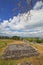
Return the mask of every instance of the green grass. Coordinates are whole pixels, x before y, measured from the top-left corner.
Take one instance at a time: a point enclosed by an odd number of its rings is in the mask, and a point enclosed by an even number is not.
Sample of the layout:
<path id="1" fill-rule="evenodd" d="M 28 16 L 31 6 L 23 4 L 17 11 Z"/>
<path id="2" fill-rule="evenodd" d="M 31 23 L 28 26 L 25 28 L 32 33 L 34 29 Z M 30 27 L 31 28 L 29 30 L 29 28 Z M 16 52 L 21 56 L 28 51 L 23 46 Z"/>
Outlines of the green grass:
<path id="1" fill-rule="evenodd" d="M 1 60 L 0 63 L 2 65 L 16 65 L 17 63 L 17 61 L 13 60 Z"/>
<path id="2" fill-rule="evenodd" d="M 14 40 L 10 39 L 0 39 L 0 49 L 6 47 L 9 43 L 13 43 Z"/>
<path id="3" fill-rule="evenodd" d="M 8 43 L 2 43 L 4 42 L 0 43 L 0 49 L 8 45 L 6 44 Z"/>
<path id="4" fill-rule="evenodd" d="M 28 61 L 29 62 L 33 64 L 31 65 L 43 65 L 43 60 L 39 59 L 41 58 L 32 57 L 30 58 L 26 58 L 15 60 L 2 60 L 0 61 L 0 65 L 18 65 L 20 63 Z"/>

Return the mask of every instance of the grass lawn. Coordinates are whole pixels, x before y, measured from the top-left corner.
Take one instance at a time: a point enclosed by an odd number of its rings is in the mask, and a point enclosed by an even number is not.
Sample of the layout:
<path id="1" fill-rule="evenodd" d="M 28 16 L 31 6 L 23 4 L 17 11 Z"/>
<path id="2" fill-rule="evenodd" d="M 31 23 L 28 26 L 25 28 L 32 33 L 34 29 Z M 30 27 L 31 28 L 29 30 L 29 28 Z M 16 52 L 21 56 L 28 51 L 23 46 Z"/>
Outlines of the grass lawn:
<path id="1" fill-rule="evenodd" d="M 20 43 L 21 44 L 25 42 L 21 41 L 15 40 L 17 41 L 10 39 L 2 39 L 4 40 L 0 39 L 0 65 L 18 65 L 18 63 L 25 62 L 25 61 L 29 61 L 29 62 L 33 64 L 31 65 L 43 65 L 43 45 L 38 44 L 34 44 L 30 43 L 30 45 L 37 49 L 37 50 L 40 54 L 37 58 L 36 56 L 28 58 L 25 57 L 21 59 L 15 60 L 10 59 L 6 60 L 1 60 L 1 57 L 4 51 L 9 44 L 19 44 Z"/>

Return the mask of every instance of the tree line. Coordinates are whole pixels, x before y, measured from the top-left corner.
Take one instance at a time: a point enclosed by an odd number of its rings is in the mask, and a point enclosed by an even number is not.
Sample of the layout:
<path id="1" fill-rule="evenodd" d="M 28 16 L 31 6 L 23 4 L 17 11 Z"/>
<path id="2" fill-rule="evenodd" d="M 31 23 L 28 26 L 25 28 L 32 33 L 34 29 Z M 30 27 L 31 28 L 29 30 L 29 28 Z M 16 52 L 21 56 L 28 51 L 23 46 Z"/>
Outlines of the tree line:
<path id="1" fill-rule="evenodd" d="M 14 36 L 10 37 L 6 36 L 0 36 L 0 39 L 10 39 L 19 40 L 23 40 L 23 38 L 18 36 Z"/>

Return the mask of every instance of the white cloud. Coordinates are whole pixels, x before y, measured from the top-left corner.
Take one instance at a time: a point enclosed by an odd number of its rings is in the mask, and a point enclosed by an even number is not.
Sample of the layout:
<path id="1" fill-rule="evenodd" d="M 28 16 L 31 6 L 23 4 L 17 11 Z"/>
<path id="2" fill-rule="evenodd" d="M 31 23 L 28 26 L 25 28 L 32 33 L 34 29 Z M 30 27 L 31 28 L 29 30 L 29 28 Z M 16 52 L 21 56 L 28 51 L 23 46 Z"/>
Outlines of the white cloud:
<path id="1" fill-rule="evenodd" d="M 22 14 L 17 15 L 19 16 L 14 16 L 12 20 L 11 18 L 8 20 L 4 20 L 0 25 L 0 35 L 6 35 L 10 36 L 14 35 L 25 36 L 29 37 L 27 36 L 32 37 L 30 36 L 34 37 L 37 36 L 35 37 L 39 37 L 43 36 L 43 9 L 41 9 L 43 8 L 37 10 L 38 6 L 40 8 L 41 4 L 42 6 L 43 4 L 40 0 L 40 2 L 37 2 L 33 9 L 35 9 L 30 11 L 30 15 L 29 16 L 29 12 Z M 30 18 L 31 16 L 31 20 Z M 39 4 L 40 4 L 40 5 L 39 6 Z"/>
<path id="2" fill-rule="evenodd" d="M 8 20 L 2 20 L 4 21 L 0 24 L 0 28 L 1 26 L 2 28 L 8 26 L 9 22 Z"/>
<path id="3" fill-rule="evenodd" d="M 34 9 L 38 10 L 42 8 L 43 8 L 43 2 L 41 1 L 39 1 L 35 4 Z"/>

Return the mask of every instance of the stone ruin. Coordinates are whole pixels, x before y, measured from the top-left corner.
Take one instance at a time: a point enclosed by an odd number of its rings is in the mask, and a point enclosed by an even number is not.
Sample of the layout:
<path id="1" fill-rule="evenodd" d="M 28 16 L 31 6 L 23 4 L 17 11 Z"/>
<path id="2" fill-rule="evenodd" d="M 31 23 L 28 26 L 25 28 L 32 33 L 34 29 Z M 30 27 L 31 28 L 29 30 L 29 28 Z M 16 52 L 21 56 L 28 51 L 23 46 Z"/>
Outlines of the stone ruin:
<path id="1" fill-rule="evenodd" d="M 38 50 L 36 50 L 31 46 L 29 46 L 25 44 L 12 44 L 8 46 L 4 52 L 2 56 L 2 59 L 17 59 L 21 58 L 26 57 L 38 56 L 40 54 L 36 51 Z"/>
<path id="2" fill-rule="evenodd" d="M 18 64 L 19 65 L 31 65 L 31 63 L 29 62 L 25 62 Z"/>

